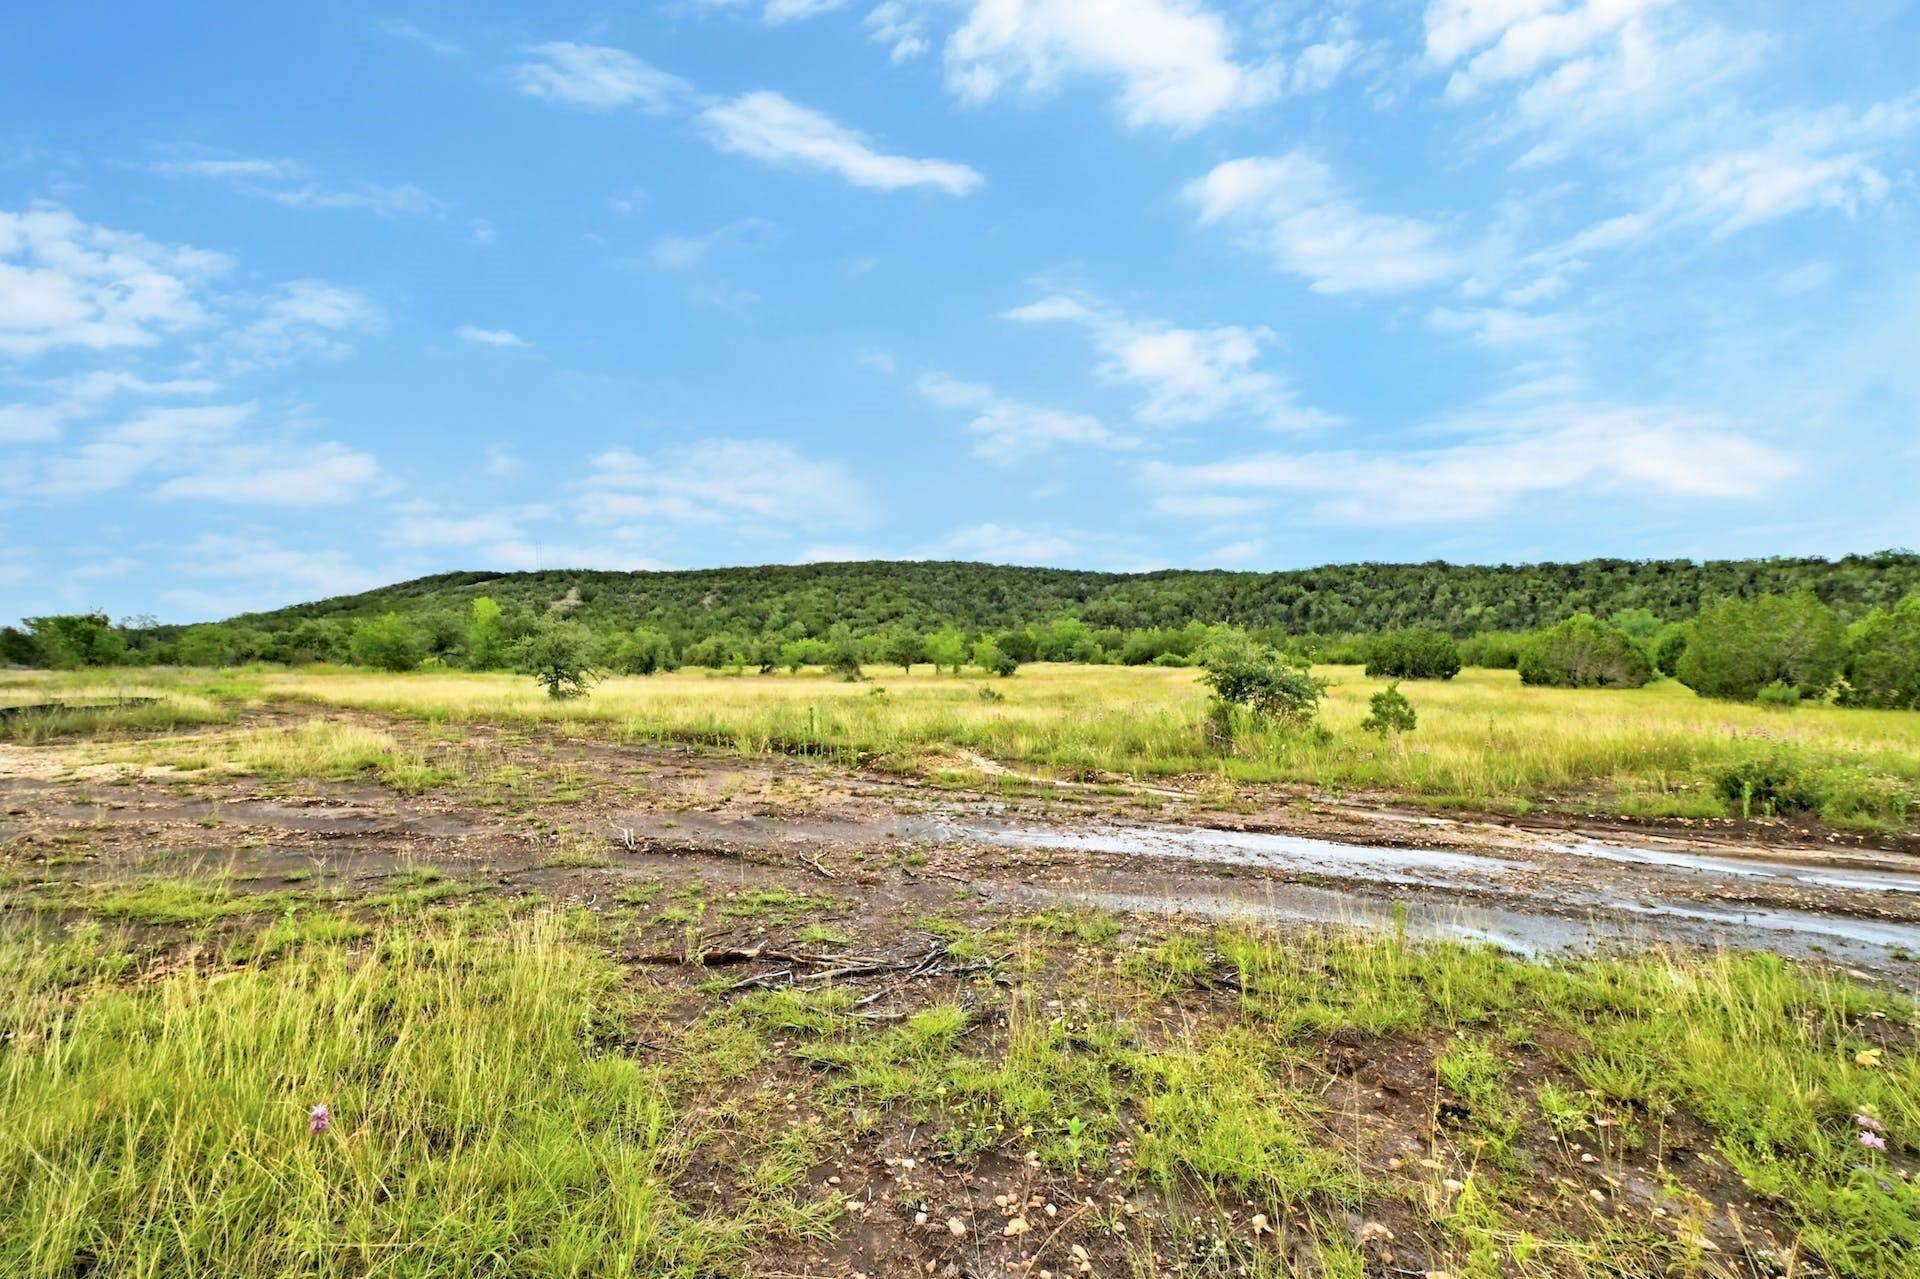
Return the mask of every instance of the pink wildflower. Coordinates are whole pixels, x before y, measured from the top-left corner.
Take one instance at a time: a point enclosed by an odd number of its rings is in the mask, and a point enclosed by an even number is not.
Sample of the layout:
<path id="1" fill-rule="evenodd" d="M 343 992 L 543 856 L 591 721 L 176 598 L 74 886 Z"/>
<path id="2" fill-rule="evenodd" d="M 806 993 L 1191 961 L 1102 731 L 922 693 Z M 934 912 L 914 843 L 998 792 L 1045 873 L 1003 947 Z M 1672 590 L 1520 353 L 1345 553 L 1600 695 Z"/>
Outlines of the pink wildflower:
<path id="1" fill-rule="evenodd" d="M 328 1106 L 323 1103 L 315 1105 L 311 1110 L 309 1116 L 309 1127 L 310 1133 L 318 1134 L 326 1131 L 331 1126 L 331 1114 Z"/>
<path id="2" fill-rule="evenodd" d="M 1888 1147 L 1885 1138 L 1871 1131 L 1863 1129 L 1859 1134 L 1859 1142 L 1864 1147 L 1875 1150 L 1884 1150 Z"/>
<path id="3" fill-rule="evenodd" d="M 1864 1112 L 1854 1114 L 1854 1121 L 1859 1128 L 1883 1135 L 1885 1130 L 1881 1123 L 1874 1117 Z"/>

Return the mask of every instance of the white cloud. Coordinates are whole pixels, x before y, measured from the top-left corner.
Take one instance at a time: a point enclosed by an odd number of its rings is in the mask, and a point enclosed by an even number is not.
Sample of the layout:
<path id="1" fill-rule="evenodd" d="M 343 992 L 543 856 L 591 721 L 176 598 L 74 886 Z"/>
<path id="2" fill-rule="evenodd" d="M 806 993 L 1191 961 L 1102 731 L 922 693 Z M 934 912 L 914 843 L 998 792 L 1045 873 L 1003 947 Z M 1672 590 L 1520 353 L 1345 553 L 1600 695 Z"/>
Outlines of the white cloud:
<path id="1" fill-rule="evenodd" d="M 792 561 L 797 564 L 811 564 L 845 562 L 860 562 L 903 558 L 898 556 L 889 555 L 872 547 L 860 544 L 816 544 L 803 549 Z"/>
<path id="2" fill-rule="evenodd" d="M 655 266 L 669 270 L 685 270 L 699 265 L 715 252 L 733 248 L 752 249 L 765 247 L 777 239 L 777 230 L 772 223 L 760 218 L 747 218 L 698 234 L 671 233 L 659 237 L 649 249 L 648 258 Z"/>
<path id="3" fill-rule="evenodd" d="M 931 46 L 926 33 L 920 4 L 910 0 L 883 0 L 869 11 L 864 21 L 871 40 L 888 47 L 891 61 L 899 64 L 926 54 Z"/>
<path id="4" fill-rule="evenodd" d="M 1437 284 L 1457 275 L 1462 267 L 1457 255 L 1441 246 L 1439 228 L 1420 219 L 1370 212 L 1344 189 L 1324 162 L 1299 149 L 1284 155 L 1248 157 L 1225 162 L 1186 186 L 1183 196 L 1196 209 L 1201 225 L 1226 225 L 1248 249 L 1270 256 L 1280 268 L 1309 280 L 1312 290 L 1323 293 L 1400 292 Z"/>
<path id="5" fill-rule="evenodd" d="M 1502 307 L 1438 307 L 1429 313 L 1429 321 L 1438 331 L 1469 334 L 1484 346 L 1499 347 L 1536 343 L 1566 335 L 1574 325 L 1567 317 L 1548 313 L 1533 313 Z"/>
<path id="6" fill-rule="evenodd" d="M 534 59 L 514 68 L 513 77 L 519 89 L 532 96 L 576 107 L 605 110 L 629 105 L 651 113 L 665 113 L 691 94 L 691 86 L 677 76 L 661 71 L 622 49 L 568 42 L 550 42 L 524 48 Z"/>
<path id="7" fill-rule="evenodd" d="M 370 496 L 385 487 L 380 470 L 373 457 L 339 444 L 324 442 L 302 442 L 296 450 L 280 446 L 246 445 L 218 451 L 196 461 L 192 469 L 160 484 L 154 492 L 158 497 L 279 506 L 311 506 L 338 505 Z"/>
<path id="8" fill-rule="evenodd" d="M 456 336 L 467 342 L 497 348 L 516 348 L 525 347 L 530 344 L 513 332 L 502 329 L 491 329 L 469 325 L 462 325 L 456 331 Z"/>
<path id="9" fill-rule="evenodd" d="M 1463 438 L 1453 444 L 1407 452 L 1352 450 L 1261 454 L 1193 466 L 1150 465 L 1147 477 L 1173 497 L 1192 492 L 1292 493 L 1308 498 L 1312 515 L 1327 522 L 1361 525 L 1408 525 L 1471 522 L 1502 516 L 1528 499 L 1643 499 L 1750 500 L 1764 496 L 1799 470 L 1796 462 L 1767 443 L 1729 427 L 1718 418 L 1674 409 L 1554 403 L 1450 424 Z"/>
<path id="10" fill-rule="evenodd" d="M 1671 4 L 1674 0 L 1586 0 L 1568 5 L 1558 0 L 1433 0 L 1426 12 L 1428 56 L 1444 65 L 1466 62 L 1453 72 L 1448 87 L 1449 97 L 1466 98 L 1492 84 L 1530 77 L 1543 68 L 1580 54 L 1643 15 Z"/>
<path id="11" fill-rule="evenodd" d="M 208 180 L 221 183 L 244 195 L 267 200 L 293 208 L 364 211 L 387 215 L 436 216 L 445 212 L 444 204 L 414 183 L 386 184 L 358 181 L 331 183 L 321 178 L 310 166 L 292 160 L 225 156 L 195 148 L 170 148 L 164 158 L 146 165 L 148 171 L 167 178 Z"/>
<path id="12" fill-rule="evenodd" d="M 516 540 L 521 534 L 515 521 L 503 515 L 450 516 L 427 510 L 403 514 L 394 528 L 400 540 L 411 546 L 466 546 L 484 542 Z"/>
<path id="13" fill-rule="evenodd" d="M 1111 431 L 1099 419 L 1087 414 L 1041 407 L 1000 397 L 990 387 L 957 379 L 936 371 L 920 378 L 915 386 L 926 399 L 943 407 L 964 409 L 974 413 L 966 428 L 974 438 L 974 454 L 985 459 L 1001 463 L 1017 463 L 1054 446 L 1082 446 L 1121 450 L 1136 447 L 1138 440 Z"/>
<path id="14" fill-rule="evenodd" d="M 510 448 L 498 445 L 487 445 L 484 450 L 484 468 L 489 475 L 500 477 L 510 476 L 521 470 L 523 465 L 517 453 Z"/>
<path id="15" fill-rule="evenodd" d="M 1231 415 L 1250 416 L 1269 426 L 1292 428 L 1323 423 L 1326 416 L 1299 406 L 1279 376 L 1255 367 L 1276 338 L 1269 330 L 1224 325 L 1188 329 L 1128 316 L 1098 299 L 1055 294 L 1007 312 L 1005 318 L 1028 323 L 1063 322 L 1086 327 L 1104 358 L 1097 372 L 1109 380 L 1142 388 L 1148 396 L 1135 413 L 1141 421 L 1158 424 L 1204 422 Z"/>
<path id="16" fill-rule="evenodd" d="M 720 149 L 774 163 L 788 163 L 833 172 L 856 186 L 886 191 L 928 185 L 956 196 L 968 194 L 984 181 L 980 174 L 963 164 L 880 153 L 859 133 L 771 91 L 755 91 L 705 109 L 700 117 Z"/>
<path id="17" fill-rule="evenodd" d="M 842 8 L 848 0 L 766 0 L 759 7 L 762 20 L 770 27 L 809 19 Z M 700 7 L 712 10 L 722 10 L 752 7 L 751 0 L 696 0 Z"/>
<path id="18" fill-rule="evenodd" d="M 1220 546 L 1204 553 L 1200 558 L 1203 563 L 1226 565 L 1242 565 L 1259 560 L 1268 553 L 1268 544 L 1262 539 L 1245 539 Z"/>
<path id="19" fill-rule="evenodd" d="M 611 450 L 594 457 L 581 508 L 582 519 L 603 524 L 639 518 L 655 518 L 678 522 L 762 521 L 768 523 L 844 524 L 860 521 L 868 503 L 863 486 L 839 463 L 805 458 L 784 441 L 715 439 L 677 447 L 647 457 L 626 449 Z"/>
<path id="20" fill-rule="evenodd" d="M 927 549 L 930 557 L 953 557 L 995 563 L 1015 563 L 1031 565 L 1056 564 L 1078 557 L 1080 547 L 1068 538 L 1042 531 L 1008 527 L 989 522 L 956 531 Z"/>
<path id="21" fill-rule="evenodd" d="M 229 440 L 257 411 L 251 403 L 149 409 L 98 433 L 85 444 L 41 459 L 30 488 L 39 496 L 52 498 L 91 495 L 123 487 L 153 470 L 175 467 Z"/>
<path id="22" fill-rule="evenodd" d="M 225 257 L 189 248 L 163 246 L 140 236 L 84 222 L 62 209 L 38 206 L 20 214 L 0 210 L 0 354 L 27 358 L 67 346 L 97 351 L 156 345 L 166 335 L 207 325 L 212 318 L 195 295 L 196 288 L 228 267 Z"/>
<path id="23" fill-rule="evenodd" d="M 282 363 L 306 354 L 337 359 L 348 349 L 341 335 L 378 328 L 382 316 L 373 303 L 357 292 L 319 280 L 298 280 L 285 285 L 259 306 L 254 320 L 224 336 L 225 355 L 230 371 L 237 373 Z"/>
<path id="24" fill-rule="evenodd" d="M 263 594 L 282 601 L 289 595 L 308 598 L 357 592 L 383 583 L 381 576 L 349 560 L 342 552 L 332 549 L 289 549 L 257 535 L 204 534 L 193 542 L 178 565 L 180 572 L 196 576 L 221 578 L 228 584 L 257 583 L 256 589 L 244 595 L 230 593 L 220 597 L 197 591 L 170 592 L 167 597 L 183 607 L 190 601 L 218 606 L 203 609 L 203 615 L 226 616 L 260 606 Z"/>
<path id="25" fill-rule="evenodd" d="M 967 19 L 948 39 L 944 54 L 949 84 L 966 100 L 983 101 L 1012 86 L 1029 93 L 1049 93 L 1070 73 L 1119 79 L 1121 111 L 1132 126 L 1163 125 L 1184 129 L 1201 126 L 1226 111 L 1264 101 L 1275 93 L 1278 78 L 1272 69 L 1248 67 L 1235 60 L 1232 32 L 1223 16 L 1195 0 L 971 0 Z"/>

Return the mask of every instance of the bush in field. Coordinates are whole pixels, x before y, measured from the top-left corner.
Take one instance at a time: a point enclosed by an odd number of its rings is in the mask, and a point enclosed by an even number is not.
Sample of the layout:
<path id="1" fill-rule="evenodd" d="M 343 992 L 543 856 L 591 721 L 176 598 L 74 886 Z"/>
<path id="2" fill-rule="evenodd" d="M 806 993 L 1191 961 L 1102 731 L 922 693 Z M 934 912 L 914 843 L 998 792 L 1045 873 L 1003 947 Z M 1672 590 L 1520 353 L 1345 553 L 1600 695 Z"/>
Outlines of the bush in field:
<path id="1" fill-rule="evenodd" d="M 224 627 L 210 624 L 192 627 L 182 634 L 176 644 L 176 660 L 182 665 L 212 667 L 224 666 L 232 663 L 235 656 L 234 636 Z"/>
<path id="2" fill-rule="evenodd" d="M 336 662 L 344 660 L 349 656 L 349 632 L 341 622 L 331 619 L 305 619 L 294 626 L 288 634 L 289 660 L 293 662 Z"/>
<path id="3" fill-rule="evenodd" d="M 1890 609 L 1876 609 L 1851 629 L 1845 666 L 1845 685 L 1838 699 L 1843 705 L 1901 709 L 1920 709 L 1920 596 L 1909 596 Z"/>
<path id="4" fill-rule="evenodd" d="M 360 665 L 393 672 L 409 671 L 418 667 L 427 652 L 427 638 L 405 618 L 393 612 L 362 620 L 355 628 L 348 644 L 352 660 Z"/>
<path id="5" fill-rule="evenodd" d="M 1652 676 L 1652 663 L 1640 643 L 1615 626 L 1583 612 L 1532 638 L 1522 653 L 1517 667 L 1523 684 L 1565 687 L 1637 688 L 1646 684 Z"/>
<path id="6" fill-rule="evenodd" d="M 618 639 L 611 651 L 608 664 L 618 673 L 632 675 L 646 675 L 674 670 L 678 665 L 671 640 L 665 633 L 646 627 L 638 627 Z"/>
<path id="7" fill-rule="evenodd" d="M 1839 619 L 1811 592 L 1792 597 L 1763 595 L 1753 599 L 1727 598 L 1704 609 L 1692 622 L 1686 647 L 1676 665 L 1677 679 L 1704 696 L 1751 701 L 1764 686 L 1779 681 L 1796 687 L 1804 697 L 1822 697 L 1840 675 L 1846 655 L 1845 633 Z"/>
<path id="8" fill-rule="evenodd" d="M 1414 730 L 1417 723 L 1417 714 L 1410 700 L 1399 692 L 1399 685 L 1397 681 L 1386 689 L 1374 694 L 1370 699 L 1370 714 L 1361 722 L 1363 730 L 1377 734 L 1384 739 L 1396 739 L 1400 735 Z"/>
<path id="9" fill-rule="evenodd" d="M 972 651 L 972 660 L 975 665 L 997 676 L 1004 677 L 1013 676 L 1019 664 L 1012 656 L 1001 648 L 995 639 L 987 637 L 976 642 Z"/>
<path id="10" fill-rule="evenodd" d="M 124 639 L 112 625 L 104 613 L 27 617 L 26 625 L 34 647 L 37 663 L 54 670 L 113 665 L 124 659 L 126 648 Z"/>
<path id="11" fill-rule="evenodd" d="M 779 651 L 779 660 L 789 671 L 796 672 L 806 665 L 825 665 L 831 657 L 831 650 L 823 641 L 813 638 L 804 638 L 783 644 Z"/>
<path id="12" fill-rule="evenodd" d="M 1484 669 L 1516 669 L 1520 656 L 1530 637 L 1516 632 L 1484 632 L 1459 641 L 1458 646 L 1462 666 Z"/>
<path id="13" fill-rule="evenodd" d="M 1624 633 L 1644 647 L 1650 646 L 1663 629 L 1665 623 L 1650 610 L 1640 607 L 1616 610 L 1605 619 L 1607 624 Z"/>
<path id="14" fill-rule="evenodd" d="M 1225 705 L 1243 707 L 1258 719 L 1271 721 L 1291 730 L 1303 730 L 1312 726 L 1317 716 L 1319 699 L 1327 686 L 1313 677 L 1307 668 L 1290 664 L 1271 648 L 1255 643 L 1242 635 L 1227 635 L 1209 642 L 1202 659 L 1206 672 L 1202 679 Z"/>
<path id="15" fill-rule="evenodd" d="M 1800 689 L 1783 681 L 1775 681 L 1759 689 L 1754 700 L 1761 705 L 1781 709 L 1792 709 L 1800 704 L 1803 699 Z"/>
<path id="16" fill-rule="evenodd" d="M 1652 649 L 1654 665 L 1661 674 L 1671 678 L 1677 675 L 1679 662 L 1687 647 L 1689 631 L 1685 625 L 1677 624 L 1666 627 L 1654 641 Z"/>
<path id="17" fill-rule="evenodd" d="M 1365 666 L 1367 676 L 1397 679 L 1451 679 L 1461 670 L 1462 662 L 1459 647 L 1451 637 L 1429 630 L 1409 629 L 1376 636 L 1367 644 Z"/>
<path id="18" fill-rule="evenodd" d="M 537 622 L 532 632 L 517 644 L 514 655 L 517 669 L 532 676 L 545 687 L 550 697 L 562 700 L 585 697 L 597 673 L 590 663 L 592 635 L 579 624 L 556 616 L 545 616 Z"/>

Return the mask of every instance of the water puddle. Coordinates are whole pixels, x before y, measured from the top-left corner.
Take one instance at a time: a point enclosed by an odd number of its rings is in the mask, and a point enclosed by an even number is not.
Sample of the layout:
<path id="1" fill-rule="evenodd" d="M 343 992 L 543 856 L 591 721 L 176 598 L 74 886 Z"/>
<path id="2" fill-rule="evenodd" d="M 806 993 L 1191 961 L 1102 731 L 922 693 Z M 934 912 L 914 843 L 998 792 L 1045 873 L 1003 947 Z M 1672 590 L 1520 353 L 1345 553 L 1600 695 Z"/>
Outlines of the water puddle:
<path id="1" fill-rule="evenodd" d="M 1553 846 L 1553 850 L 1587 858 L 1623 864 L 1642 865 L 1707 874 L 1719 874 L 1742 879 L 1777 880 L 1818 887 L 1920 894 L 1920 876 L 1842 867 L 1807 865 L 1762 859 L 1734 858 L 1586 842 Z"/>
<path id="2" fill-rule="evenodd" d="M 1331 877 L 1438 886 L 1481 886 L 1482 881 L 1523 869 L 1522 863 L 1492 856 L 1427 849 L 1407 849 L 1350 844 L 1282 834 L 1154 827 L 1096 829 L 948 825 L 943 832 L 948 838 L 966 838 L 1004 846 L 1059 849 L 1106 854 L 1173 857 L 1206 862 L 1273 867 Z"/>

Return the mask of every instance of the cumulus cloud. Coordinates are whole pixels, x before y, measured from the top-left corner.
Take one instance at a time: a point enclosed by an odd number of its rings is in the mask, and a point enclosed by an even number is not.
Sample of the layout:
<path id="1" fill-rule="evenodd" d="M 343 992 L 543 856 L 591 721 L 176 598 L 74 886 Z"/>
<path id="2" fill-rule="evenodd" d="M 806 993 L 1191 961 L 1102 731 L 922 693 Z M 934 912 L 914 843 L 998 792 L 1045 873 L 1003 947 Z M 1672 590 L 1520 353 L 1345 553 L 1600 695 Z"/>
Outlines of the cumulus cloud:
<path id="1" fill-rule="evenodd" d="M 854 185 L 884 191 L 926 185 L 956 196 L 968 194 L 985 181 L 978 172 L 962 164 L 878 152 L 863 135 L 772 91 L 755 91 L 705 109 L 700 118 L 721 150 L 771 162 L 830 171 Z"/>
<path id="2" fill-rule="evenodd" d="M 1308 280 L 1310 289 L 1324 293 L 1374 293 L 1407 291 L 1441 283 L 1460 274 L 1460 258 L 1442 245 L 1440 229 L 1425 220 L 1369 211 L 1345 189 L 1325 163 L 1301 149 L 1281 155 L 1249 157 L 1226 161 L 1186 186 L 1183 197 L 1196 211 L 1200 225 L 1227 227 L 1246 248 L 1270 257 L 1279 268 Z"/>
<path id="3" fill-rule="evenodd" d="M 1009 88 L 1035 94 L 1051 92 L 1070 74 L 1118 80 L 1121 113 L 1132 126 L 1162 125 L 1187 130 L 1207 123 L 1228 111 L 1263 101 L 1277 90 L 1277 70 L 1236 60 L 1233 34 L 1224 16 L 1195 0 L 1110 0 L 1097 4 L 1079 0 L 971 0 L 966 19 L 947 41 L 944 52 L 948 82 L 964 99 L 981 102 Z"/>
<path id="4" fill-rule="evenodd" d="M 98 351 L 155 345 L 171 334 L 205 326 L 213 319 L 195 291 L 230 265 L 224 256 L 191 248 L 162 245 L 141 236 L 82 221 L 62 208 L 37 207 L 21 212 L 0 211 L 0 354 L 30 358 L 61 347 Z"/>

